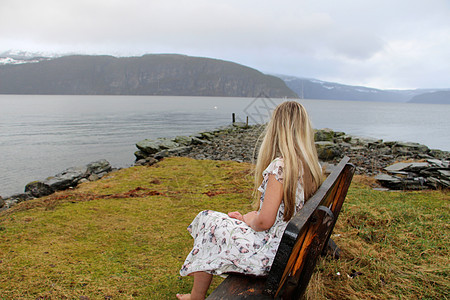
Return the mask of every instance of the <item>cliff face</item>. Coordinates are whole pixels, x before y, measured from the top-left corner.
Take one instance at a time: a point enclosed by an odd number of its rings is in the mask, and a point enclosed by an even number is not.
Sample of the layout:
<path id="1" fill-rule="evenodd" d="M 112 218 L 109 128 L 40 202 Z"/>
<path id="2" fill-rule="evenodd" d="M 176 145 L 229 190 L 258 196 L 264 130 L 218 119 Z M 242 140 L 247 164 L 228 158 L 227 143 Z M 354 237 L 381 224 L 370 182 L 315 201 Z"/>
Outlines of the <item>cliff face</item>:
<path id="1" fill-rule="evenodd" d="M 262 92 L 271 97 L 298 97 L 295 93 L 287 87 L 281 79 L 235 63 L 207 58 L 192 57 L 180 55 L 145 55 L 141 57 L 132 57 L 118 58 L 110 56 L 68 56 L 40 62 L 15 65 L 6 65 L 0 66 L 0 94 L 64 94 L 95 95 L 158 95 L 256 97 Z"/>

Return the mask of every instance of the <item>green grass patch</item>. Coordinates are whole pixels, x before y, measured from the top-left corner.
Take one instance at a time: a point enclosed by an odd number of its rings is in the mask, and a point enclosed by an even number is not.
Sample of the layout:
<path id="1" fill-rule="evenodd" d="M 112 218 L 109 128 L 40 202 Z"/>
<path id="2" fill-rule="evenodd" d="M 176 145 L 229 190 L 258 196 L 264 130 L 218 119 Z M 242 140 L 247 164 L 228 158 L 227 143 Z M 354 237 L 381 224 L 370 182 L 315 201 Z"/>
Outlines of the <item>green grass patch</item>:
<path id="1" fill-rule="evenodd" d="M 170 158 L 150 167 L 133 167 L 117 171 L 98 181 L 84 184 L 75 189 L 56 193 L 50 196 L 22 203 L 0 214 L 0 299 L 174 299 L 174 293 L 190 291 L 192 281 L 190 277 L 181 278 L 178 272 L 192 245 L 192 239 L 185 229 L 200 210 L 209 209 L 225 212 L 234 210 L 247 211 L 251 209 L 252 177 L 250 164 L 218 161 L 199 161 L 186 158 Z M 405 192 L 380 192 L 358 183 L 353 183 L 335 229 L 333 238 L 343 251 L 342 259 L 321 258 L 307 291 L 309 299 L 445 299 L 449 297 L 449 193 L 442 191 Z M 221 278 L 214 278 L 213 287 L 220 283 Z"/>

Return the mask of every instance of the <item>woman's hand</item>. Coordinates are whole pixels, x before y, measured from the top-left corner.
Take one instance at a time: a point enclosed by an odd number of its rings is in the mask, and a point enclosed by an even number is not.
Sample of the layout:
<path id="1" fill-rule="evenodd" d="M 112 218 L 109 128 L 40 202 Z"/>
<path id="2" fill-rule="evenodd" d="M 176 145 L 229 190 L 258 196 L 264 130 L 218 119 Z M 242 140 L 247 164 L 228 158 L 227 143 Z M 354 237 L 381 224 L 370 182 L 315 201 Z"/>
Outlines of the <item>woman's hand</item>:
<path id="1" fill-rule="evenodd" d="M 251 227 L 251 224 L 254 219 L 258 216 L 258 212 L 256 211 L 252 211 L 248 213 L 243 216 L 243 221 L 248 225 Z"/>
<path id="2" fill-rule="evenodd" d="M 229 212 L 228 215 L 229 217 L 242 221 L 244 221 L 243 218 L 242 214 L 237 211 L 233 212 Z"/>

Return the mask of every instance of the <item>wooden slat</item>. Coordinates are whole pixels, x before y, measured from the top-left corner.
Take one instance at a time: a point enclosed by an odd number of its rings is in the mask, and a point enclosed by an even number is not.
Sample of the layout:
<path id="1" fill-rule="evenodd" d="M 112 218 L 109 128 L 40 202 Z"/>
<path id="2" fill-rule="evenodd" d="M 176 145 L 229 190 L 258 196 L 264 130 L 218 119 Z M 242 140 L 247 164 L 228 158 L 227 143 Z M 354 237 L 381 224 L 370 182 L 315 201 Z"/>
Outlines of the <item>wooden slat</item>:
<path id="1" fill-rule="evenodd" d="M 209 296 L 207 299 L 211 300 L 226 299 L 233 299 L 242 300 L 246 299 L 250 300 L 263 299 L 272 299 L 274 298 L 268 295 L 263 295 L 263 290 L 266 278 L 264 277 L 247 276 L 242 274 L 235 274 L 233 273 L 228 276 Z"/>

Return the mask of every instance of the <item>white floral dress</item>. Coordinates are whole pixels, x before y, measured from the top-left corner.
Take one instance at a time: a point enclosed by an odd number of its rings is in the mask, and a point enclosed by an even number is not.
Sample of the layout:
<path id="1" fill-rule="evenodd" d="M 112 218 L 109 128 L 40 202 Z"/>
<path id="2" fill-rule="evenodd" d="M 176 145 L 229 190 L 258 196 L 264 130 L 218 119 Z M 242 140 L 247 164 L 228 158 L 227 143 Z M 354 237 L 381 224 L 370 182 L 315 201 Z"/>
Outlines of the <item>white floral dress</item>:
<path id="1" fill-rule="evenodd" d="M 245 223 L 220 212 L 206 210 L 199 213 L 187 229 L 194 239 L 194 245 L 192 250 L 188 255 L 180 271 L 181 276 L 185 276 L 193 272 L 202 271 L 215 275 L 232 272 L 256 275 L 260 276 L 267 275 L 271 267 L 282 236 L 287 225 L 283 219 L 284 213 L 284 204 L 281 202 L 274 225 L 269 230 L 256 232 Z M 273 174 L 278 181 L 283 182 L 283 161 L 280 157 L 269 164 L 263 173 L 263 181 L 258 190 L 262 192 L 260 200 L 260 210 L 263 202 L 269 174 Z M 304 194 L 302 186 L 299 180 L 296 195 L 296 213 L 304 206 Z"/>

